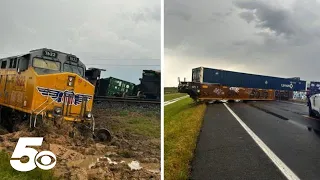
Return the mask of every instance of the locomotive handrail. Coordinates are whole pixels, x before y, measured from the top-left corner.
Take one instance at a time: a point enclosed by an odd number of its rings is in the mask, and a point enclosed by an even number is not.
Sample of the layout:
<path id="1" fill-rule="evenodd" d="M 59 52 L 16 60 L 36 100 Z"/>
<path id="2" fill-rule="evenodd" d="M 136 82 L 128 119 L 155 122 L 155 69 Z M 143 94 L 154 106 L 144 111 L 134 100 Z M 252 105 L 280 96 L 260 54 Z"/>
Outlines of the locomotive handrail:
<path id="1" fill-rule="evenodd" d="M 35 109 L 32 111 L 32 113 L 36 111 L 38 109 L 49 100 L 49 96 L 47 96 L 47 99 Z"/>
<path id="2" fill-rule="evenodd" d="M 34 127 L 35 127 L 37 119 L 37 116 L 45 110 L 48 106 L 54 102 L 53 100 L 51 103 L 47 104 L 47 106 L 46 106 L 40 111 L 35 115 Z"/>
<path id="3" fill-rule="evenodd" d="M 38 109 L 49 100 L 49 96 L 47 96 L 47 99 L 35 109 L 31 111 L 31 114 L 29 122 L 30 120 L 30 128 L 32 128 L 32 115 L 35 111 L 36 113 L 37 108 Z M 34 125 L 35 128 L 35 124 L 36 124 L 35 122 L 33 123 Z M 35 119 L 36 121 L 36 116 Z"/>

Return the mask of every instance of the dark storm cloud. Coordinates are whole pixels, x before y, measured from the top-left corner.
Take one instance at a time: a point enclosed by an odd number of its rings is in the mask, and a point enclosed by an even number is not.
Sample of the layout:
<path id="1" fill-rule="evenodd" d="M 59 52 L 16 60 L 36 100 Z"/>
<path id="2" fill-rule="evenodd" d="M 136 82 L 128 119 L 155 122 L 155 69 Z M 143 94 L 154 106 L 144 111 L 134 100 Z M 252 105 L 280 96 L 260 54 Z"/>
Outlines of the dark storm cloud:
<path id="1" fill-rule="evenodd" d="M 98 66 L 108 70 L 103 74 L 106 76 L 113 76 L 132 81 L 137 83 L 143 69 L 159 69 L 161 66 L 109 66 L 100 64 L 118 65 L 116 64 L 131 65 L 129 64 L 141 65 L 160 65 L 160 60 L 156 61 L 148 59 L 160 59 L 160 0 L 138 0 L 133 2 L 121 0 L 117 1 L 96 0 L 90 2 L 83 0 L 68 0 L 46 1 L 39 0 L 21 1 L 14 0 L 10 1 L 0 1 L 0 57 L 14 55 L 27 52 L 32 49 L 46 47 L 74 54 L 80 57 L 85 64 L 99 64 Z M 131 59 L 139 59 L 141 60 L 128 61 Z"/>
<path id="2" fill-rule="evenodd" d="M 281 1 L 273 0 L 269 1 L 265 0 L 253 1 L 246 0 L 226 1 L 198 1 L 197 4 L 190 0 L 180 1 L 185 7 L 194 7 L 191 9 L 183 9 L 170 1 L 166 2 L 166 7 L 170 7 L 171 11 L 177 10 L 179 12 L 187 14 L 191 17 L 187 22 L 181 19 L 175 18 L 170 14 L 165 14 L 165 70 L 169 72 L 165 74 L 165 82 L 167 86 L 177 85 L 176 76 L 187 77 L 190 81 L 191 75 L 191 68 L 203 66 L 270 75 L 288 77 L 299 76 L 304 79 L 309 80 L 319 80 L 316 69 L 320 64 L 317 60 L 319 55 L 318 49 L 319 45 L 320 25 L 320 7 L 318 2 L 314 0 L 306 1 Z"/>
<path id="3" fill-rule="evenodd" d="M 253 13 L 249 11 L 245 11 L 247 12 L 242 12 L 239 14 L 241 18 L 242 18 L 248 22 L 246 23 L 248 23 L 252 22 L 255 18 L 254 13 Z"/>
<path id="4" fill-rule="evenodd" d="M 241 17 L 248 21 L 248 17 L 253 19 L 251 19 L 251 21 L 255 19 L 256 21 L 256 28 L 269 29 L 277 34 L 275 35 L 284 35 L 287 37 L 293 36 L 298 34 L 301 29 L 299 27 L 293 19 L 292 20 L 293 15 L 288 11 L 282 8 L 277 6 L 273 6 L 263 2 L 259 1 L 237 1 L 235 4 L 240 8 L 244 9 L 249 11 L 242 12 L 242 14 L 240 14 L 240 18 Z M 243 16 L 245 15 L 243 13 L 247 14 L 247 16 Z"/>

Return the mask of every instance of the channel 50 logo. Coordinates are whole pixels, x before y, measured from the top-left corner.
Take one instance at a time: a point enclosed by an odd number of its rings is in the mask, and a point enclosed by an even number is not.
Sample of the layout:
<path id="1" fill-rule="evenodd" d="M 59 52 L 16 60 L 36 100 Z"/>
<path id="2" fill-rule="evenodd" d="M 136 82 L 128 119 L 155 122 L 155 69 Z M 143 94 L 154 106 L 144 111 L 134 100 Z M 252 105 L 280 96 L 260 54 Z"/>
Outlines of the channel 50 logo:
<path id="1" fill-rule="evenodd" d="M 53 168 L 56 164 L 56 156 L 50 151 L 43 151 L 39 152 L 33 148 L 26 146 L 41 146 L 43 141 L 43 137 L 21 137 L 19 139 L 15 149 L 11 157 L 10 163 L 11 165 L 15 170 L 25 172 L 30 171 L 38 167 L 44 170 L 48 170 Z M 24 163 L 20 161 L 22 157 L 29 157 L 28 162 Z M 54 162 L 52 164 L 52 160 L 53 158 Z"/>

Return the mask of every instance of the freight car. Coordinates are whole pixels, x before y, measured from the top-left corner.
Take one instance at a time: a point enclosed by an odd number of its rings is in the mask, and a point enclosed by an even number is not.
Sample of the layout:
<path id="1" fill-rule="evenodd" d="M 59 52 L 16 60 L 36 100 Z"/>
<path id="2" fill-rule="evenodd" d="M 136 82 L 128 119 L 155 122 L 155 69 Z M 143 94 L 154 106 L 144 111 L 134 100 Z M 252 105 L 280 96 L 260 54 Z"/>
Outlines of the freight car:
<path id="1" fill-rule="evenodd" d="M 118 79 L 113 77 L 108 77 L 110 78 L 103 78 L 98 81 L 97 84 L 95 92 L 95 96 L 107 96 L 112 97 L 110 96 L 117 97 L 122 97 L 133 96 L 135 93 L 135 84 L 130 82 Z"/>
<path id="2" fill-rule="evenodd" d="M 8 128 L 12 132 L 16 123 L 12 116 L 18 116 L 22 119 L 28 118 L 30 121 L 30 128 L 34 128 L 37 124 L 37 119 L 41 117 L 46 117 L 54 120 L 61 119 L 70 122 L 84 124 L 92 130 L 94 130 L 94 118 L 91 112 L 93 103 L 94 85 L 85 79 L 85 65 L 81 62 L 77 56 L 70 54 L 46 48 L 33 50 L 26 54 L 0 59 L 0 98 L 1 124 Z"/>
<path id="3" fill-rule="evenodd" d="M 153 99 L 160 100 L 161 96 L 161 73 L 160 71 L 150 70 L 143 70 L 142 78 L 140 79 L 140 83 L 137 87 L 137 90 L 138 94 L 142 94 L 148 99 Z"/>
<path id="4" fill-rule="evenodd" d="M 235 87 L 257 88 L 258 89 L 270 89 L 282 91 L 301 91 L 306 90 L 306 81 L 301 81 L 300 78 L 283 78 L 267 76 L 259 75 L 244 73 L 215 69 L 207 68 L 203 67 L 200 67 L 192 69 L 192 82 L 207 83 L 214 83 L 219 84 L 224 86 Z"/>
<path id="5" fill-rule="evenodd" d="M 187 93 L 190 97 L 196 101 L 224 100 L 281 100 L 287 100 L 292 99 L 293 93 L 292 91 L 288 91 L 270 90 L 253 88 L 237 87 L 233 87 L 223 86 L 219 84 L 209 83 L 187 82 L 179 82 L 178 92 L 183 93 Z"/>
<path id="6" fill-rule="evenodd" d="M 224 86 L 217 84 L 208 83 L 190 82 L 181 82 L 178 87 L 178 91 L 181 93 L 186 93 L 194 100 L 203 102 L 215 100 L 241 100 L 245 101 L 250 100 L 274 100 L 276 99 L 275 94 L 275 90 L 271 90 L 250 88 L 232 87 Z"/>
<path id="7" fill-rule="evenodd" d="M 96 84 L 95 97 L 117 97 L 147 99 L 153 99 L 160 100 L 161 86 L 161 74 L 159 71 L 151 70 L 143 70 L 142 77 L 143 78 L 139 78 L 140 82 L 137 86 L 133 83 L 112 77 L 100 79 L 100 76 L 102 69 L 95 68 L 91 68 L 86 71 L 86 78 L 90 81 L 90 78 L 94 80 L 98 78 L 96 82 L 91 81 L 92 83 Z"/>

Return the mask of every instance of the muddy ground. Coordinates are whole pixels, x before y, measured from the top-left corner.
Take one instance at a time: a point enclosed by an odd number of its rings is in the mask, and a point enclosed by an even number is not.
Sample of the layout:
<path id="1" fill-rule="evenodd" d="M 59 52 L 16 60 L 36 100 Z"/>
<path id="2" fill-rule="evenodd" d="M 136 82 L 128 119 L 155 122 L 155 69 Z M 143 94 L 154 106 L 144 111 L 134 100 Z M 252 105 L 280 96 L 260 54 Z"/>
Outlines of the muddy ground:
<path id="1" fill-rule="evenodd" d="M 111 142 L 99 142 L 95 141 L 90 137 L 84 137 L 78 134 L 73 138 L 69 137 L 69 132 L 73 129 L 70 123 L 62 122 L 59 127 L 48 121 L 40 126 L 35 130 L 31 132 L 28 129 L 28 122 L 25 122 L 19 126 L 19 131 L 11 133 L 0 127 L 0 149 L 6 150 L 7 152 L 12 153 L 19 138 L 22 137 L 44 137 L 44 144 L 37 150 L 50 150 L 57 156 L 57 163 L 53 170 L 55 175 L 60 179 L 84 180 L 89 179 L 160 179 L 160 158 L 161 152 L 160 147 L 160 108 L 126 107 L 102 107 L 96 106 L 94 112 L 97 127 L 106 127 L 111 131 L 113 138 Z"/>

